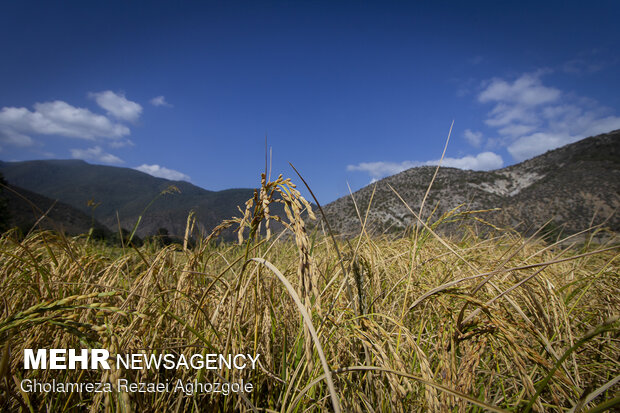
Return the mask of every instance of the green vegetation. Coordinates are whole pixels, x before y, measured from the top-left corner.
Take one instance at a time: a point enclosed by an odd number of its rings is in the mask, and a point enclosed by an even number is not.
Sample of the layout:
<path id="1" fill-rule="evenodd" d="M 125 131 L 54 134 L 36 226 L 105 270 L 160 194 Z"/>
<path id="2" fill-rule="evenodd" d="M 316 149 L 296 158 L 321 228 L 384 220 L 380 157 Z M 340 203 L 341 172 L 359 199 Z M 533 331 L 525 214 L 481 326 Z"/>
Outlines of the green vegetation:
<path id="1" fill-rule="evenodd" d="M 0 162 L 0 170 L 11 184 L 68 204 L 97 220 L 114 232 L 118 232 L 119 220 L 121 227 L 131 229 L 139 217 L 143 218 L 138 230 L 138 235 L 144 237 L 155 234 L 160 227 L 166 227 L 173 235 L 182 236 L 185 229 L 184 225 L 188 214 L 192 209 L 207 232 L 224 220 L 237 212 L 237 205 L 242 205 L 252 194 L 253 189 L 231 189 L 215 192 L 204 189 L 183 181 L 172 182 L 162 178 L 157 178 L 133 169 L 90 164 L 77 160 L 38 160 L 40 161 Z M 178 189 L 177 193 L 167 193 L 151 205 L 147 215 L 143 214 L 145 207 L 172 185 Z"/>
<path id="2" fill-rule="evenodd" d="M 9 214 L 7 201 L 4 195 L 5 188 L 7 183 L 2 174 L 0 174 L 0 231 L 5 232 L 9 227 L 10 214 Z"/>
<path id="3" fill-rule="evenodd" d="M 587 241 L 564 248 L 537 238 L 525 239 L 514 231 L 498 231 L 482 237 L 465 227 L 458 237 L 442 237 L 434 230 L 454 218 L 456 211 L 409 229 L 399 237 L 370 236 L 362 224 L 357 238 L 334 240 L 319 224 L 308 230 L 305 223 L 314 216 L 289 180 L 266 181 L 264 175 L 260 187 L 248 201 L 241 217 L 222 222 L 208 238 L 198 238 L 194 246 L 189 242 L 195 223 L 190 215 L 184 239 L 170 243 L 148 240 L 141 247 L 132 242 L 116 247 L 86 236 L 69 238 L 50 232 L 36 232 L 21 240 L 10 230 L 0 238 L 2 300 L 0 322 L 0 409 L 15 411 L 222 411 L 384 411 L 567 411 L 585 411 L 616 404 L 620 370 L 618 245 L 598 245 Z M 112 353 L 243 353 L 260 354 L 260 368 L 253 370 L 110 370 L 23 370 L 23 348 L 107 348 Z M 23 393 L 16 384 L 25 378 L 46 381 L 116 383 L 116 379 L 157 383 L 169 380 L 253 383 L 254 391 L 245 395 L 162 393 Z M 239 244 L 219 243 L 218 233 L 234 230 Z M 277 222 L 285 231 L 270 233 Z M 275 206 L 284 213 L 275 217 Z M 361 223 L 367 211 L 360 210 Z"/>

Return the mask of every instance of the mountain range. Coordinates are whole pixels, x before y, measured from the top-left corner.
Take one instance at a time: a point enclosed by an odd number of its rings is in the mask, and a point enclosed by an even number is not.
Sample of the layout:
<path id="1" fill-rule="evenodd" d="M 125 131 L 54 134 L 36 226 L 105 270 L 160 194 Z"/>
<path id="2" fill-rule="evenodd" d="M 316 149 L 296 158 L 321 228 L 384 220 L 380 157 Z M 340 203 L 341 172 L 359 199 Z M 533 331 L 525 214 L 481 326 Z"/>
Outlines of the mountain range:
<path id="1" fill-rule="evenodd" d="M 424 220 L 433 212 L 433 220 L 456 207 L 468 210 L 500 209 L 478 215 L 493 224 L 530 232 L 549 222 L 567 233 L 574 233 L 598 223 L 619 232 L 620 220 L 617 211 L 620 206 L 620 129 L 573 143 L 512 166 L 492 171 L 474 171 L 440 167 L 422 212 Z M 131 230 L 139 216 L 143 216 L 137 232 L 140 237 L 156 234 L 160 228 L 166 228 L 171 236 L 183 236 L 189 212 L 193 210 L 196 214 L 199 230 L 206 235 L 223 220 L 239 214 L 238 207 L 243 208 L 245 201 L 252 197 L 254 189 L 245 188 L 210 191 L 184 181 L 172 181 L 155 177 L 133 169 L 89 164 L 80 160 L 34 160 L 17 162 L 0 162 L 0 172 L 11 186 L 45 210 L 57 199 L 55 220 L 63 222 L 65 228 L 81 231 L 96 222 L 117 233 L 119 227 Z M 368 213 L 367 228 L 376 233 L 401 231 L 415 223 L 414 217 L 390 187 L 398 193 L 416 214 L 437 168 L 430 166 L 412 168 L 369 185 L 352 194 L 363 218 L 372 195 L 372 205 Z M 334 230 L 342 234 L 358 234 L 361 226 L 352 197 L 346 196 L 324 206 L 327 216 Z M 13 214 L 27 206 L 13 198 Z"/>
<path id="2" fill-rule="evenodd" d="M 525 233 L 531 232 L 546 224 L 554 228 L 563 229 L 565 233 L 574 233 L 600 223 L 616 232 L 620 229 L 620 130 L 588 138 L 545 153 L 515 165 L 493 171 L 474 171 L 440 167 L 425 204 L 423 219 L 427 219 L 430 213 L 434 210 L 432 221 L 461 204 L 465 210 L 485 210 L 499 208 L 500 210 L 480 214 L 485 220 L 497 225 L 513 228 Z M 352 194 L 363 218 L 374 190 L 375 192 L 366 225 L 376 231 L 399 231 L 416 222 L 413 215 L 390 187 L 398 193 L 412 210 L 418 214 L 422 200 L 435 172 L 436 167 L 424 166 L 409 169 L 371 184 Z M 345 196 L 327 205 L 325 211 L 336 232 L 347 234 L 359 233 L 361 226 L 352 197 Z"/>
<path id="3" fill-rule="evenodd" d="M 238 214 L 237 205 L 243 206 L 246 200 L 253 195 L 253 189 L 230 189 L 222 191 L 208 191 L 184 181 L 172 181 L 155 177 L 133 169 L 89 164 L 80 160 L 35 160 L 19 162 L 0 162 L 0 171 L 9 183 L 52 199 L 60 201 L 97 220 L 116 233 L 119 227 L 131 230 L 141 215 L 142 217 L 137 233 L 140 237 L 156 234 L 160 228 L 166 228 L 170 235 L 183 236 L 189 212 L 195 211 L 200 231 L 207 233 L 224 219 Z"/>
<path id="4" fill-rule="evenodd" d="M 18 227 L 24 235 L 36 225 L 40 229 L 61 231 L 73 235 L 84 234 L 89 232 L 91 228 L 98 230 L 99 237 L 108 237 L 112 235 L 108 228 L 92 217 L 68 204 L 54 200 L 34 192 L 10 184 L 0 189 L 0 198 L 6 206 L 7 219 L 6 228 Z"/>

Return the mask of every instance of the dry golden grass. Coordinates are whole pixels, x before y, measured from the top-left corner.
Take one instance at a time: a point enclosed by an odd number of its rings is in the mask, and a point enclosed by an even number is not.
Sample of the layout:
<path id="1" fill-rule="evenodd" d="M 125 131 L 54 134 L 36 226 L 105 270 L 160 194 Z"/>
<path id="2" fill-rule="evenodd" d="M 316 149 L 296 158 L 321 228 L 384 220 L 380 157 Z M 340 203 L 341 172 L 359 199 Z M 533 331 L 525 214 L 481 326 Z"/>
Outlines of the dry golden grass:
<path id="1" fill-rule="evenodd" d="M 50 232 L 36 232 L 21 240 L 11 231 L 0 238 L 1 319 L 0 409 L 15 411 L 224 411 L 344 411 L 348 412 L 473 411 L 596 411 L 618 402 L 620 366 L 618 245 L 549 246 L 536 238 L 525 239 L 510 230 L 483 237 L 465 229 L 459 237 L 441 237 L 435 231 L 440 222 L 422 224 L 401 239 L 369 235 L 364 224 L 365 211 L 360 211 L 360 236 L 335 242 L 316 227 L 309 233 L 304 221 L 312 218 L 310 207 L 288 179 L 265 179 L 240 218 L 224 222 L 213 235 L 190 250 L 186 243 L 194 221 L 190 216 L 184 246 L 121 248 L 105 246 L 82 237 L 68 239 Z M 107 348 L 111 354 L 122 353 L 261 353 L 259 370 L 168 370 L 23 370 L 23 348 L 87 348 Z M 252 382 L 255 390 L 245 396 L 171 393 L 23 393 L 17 384 L 23 379 L 116 383 L 117 378 L 156 383 L 166 380 Z M 219 231 L 232 227 L 238 231 L 239 245 L 215 243 Z M 284 204 L 284 217 L 270 215 L 273 201 Z M 278 221 L 286 231 L 272 235 L 269 220 Z"/>

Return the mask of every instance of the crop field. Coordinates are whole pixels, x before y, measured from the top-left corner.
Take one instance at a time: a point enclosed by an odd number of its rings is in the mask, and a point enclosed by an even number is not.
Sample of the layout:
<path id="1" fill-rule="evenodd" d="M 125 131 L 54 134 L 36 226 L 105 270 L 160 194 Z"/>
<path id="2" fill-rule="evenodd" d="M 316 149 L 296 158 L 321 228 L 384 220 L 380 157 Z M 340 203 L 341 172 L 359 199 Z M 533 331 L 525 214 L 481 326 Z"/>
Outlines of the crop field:
<path id="1" fill-rule="evenodd" d="M 539 233 L 527 238 L 512 230 L 490 227 L 484 233 L 464 222 L 459 234 L 443 235 L 440 226 L 458 215 L 457 211 L 422 221 L 399 236 L 374 234 L 364 226 L 367 211 L 359 211 L 359 235 L 346 239 L 331 235 L 317 207 L 311 208 L 287 178 L 269 181 L 263 176 L 261 185 L 238 218 L 223 222 L 209 237 L 195 238 L 193 216 L 189 215 L 185 242 L 164 246 L 155 243 L 111 245 L 84 236 L 71 238 L 55 232 L 34 231 L 24 236 L 10 230 L 0 238 L 0 410 L 28 412 L 98 411 L 113 412 L 169 412 L 230 411 L 293 412 L 322 411 L 367 412 L 554 411 L 558 412 L 603 411 L 620 403 L 620 281 L 618 241 L 593 242 L 597 228 L 573 238 L 546 240 Z M 245 354 L 257 358 L 253 368 L 120 368 L 112 362 L 110 369 L 24 369 L 24 349 L 87 349 L 107 349 L 111 358 L 125 354 L 197 356 Z M 23 383 L 94 383 L 111 391 L 30 391 Z M 128 391 L 118 383 L 145 383 L 153 391 Z M 235 231 L 239 241 L 233 244 L 219 241 L 220 231 Z M 270 216 L 276 202 L 286 211 L 281 217 Z M 251 384 L 252 391 L 233 391 L 242 384 Z M 159 383 L 167 390 L 154 391 Z"/>

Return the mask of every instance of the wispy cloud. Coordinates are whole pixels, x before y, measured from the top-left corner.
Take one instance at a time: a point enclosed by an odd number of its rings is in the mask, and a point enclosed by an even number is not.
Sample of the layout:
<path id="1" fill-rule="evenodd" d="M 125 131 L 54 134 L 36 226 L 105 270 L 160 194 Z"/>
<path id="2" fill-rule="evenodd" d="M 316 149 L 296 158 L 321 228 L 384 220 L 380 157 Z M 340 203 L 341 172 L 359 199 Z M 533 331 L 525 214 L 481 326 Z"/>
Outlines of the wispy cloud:
<path id="1" fill-rule="evenodd" d="M 590 59 L 585 59 L 580 58 L 576 59 L 573 59 L 566 62 L 561 66 L 561 70 L 567 73 L 572 74 L 578 74 L 576 75 L 595 73 L 605 68 L 605 63 L 601 61 L 593 61 Z"/>
<path id="2" fill-rule="evenodd" d="M 440 160 L 431 160 L 429 161 L 404 161 L 399 163 L 395 162 L 365 162 L 354 165 L 348 165 L 347 170 L 353 172 L 364 172 L 368 174 L 373 181 L 387 176 L 395 174 L 414 167 L 437 165 Z M 503 167 L 503 160 L 500 155 L 490 152 L 483 152 L 474 156 L 470 155 L 459 158 L 455 158 L 447 157 L 441 162 L 442 166 L 471 170 L 491 170 Z"/>
<path id="3" fill-rule="evenodd" d="M 116 148 L 131 147 L 135 146 L 134 142 L 132 140 L 128 139 L 125 139 L 121 140 L 117 140 L 110 142 L 109 142 L 108 146 L 112 148 Z"/>
<path id="4" fill-rule="evenodd" d="M 166 168 L 157 164 L 150 165 L 146 164 L 133 168 L 137 170 L 149 174 L 153 176 L 167 179 L 172 180 L 177 180 L 190 181 L 190 177 L 187 175 L 178 171 Z"/>
<path id="5" fill-rule="evenodd" d="M 469 129 L 466 129 L 463 135 L 468 142 L 473 146 L 478 147 L 481 145 L 482 141 L 483 134 L 481 132 L 477 131 L 473 131 Z"/>
<path id="6" fill-rule="evenodd" d="M 130 134 L 130 129 L 126 126 L 112 121 L 105 116 L 94 113 L 87 109 L 73 106 L 63 101 L 57 100 L 52 102 L 36 103 L 33 111 L 23 107 L 3 107 L 0 111 L 0 142 L 13 145 L 24 146 L 29 146 L 33 144 L 32 135 L 54 135 L 66 137 L 93 140 L 97 138 L 106 138 L 117 139 Z"/>
<path id="7" fill-rule="evenodd" d="M 495 153 L 486 151 L 478 154 L 474 156 L 470 155 L 459 158 L 452 158 L 448 157 L 443 159 L 442 165 L 446 167 L 450 167 L 468 170 L 489 170 L 498 169 L 503 166 L 503 160 L 501 156 Z M 439 159 L 434 161 L 429 161 L 425 162 L 425 165 L 438 165 Z"/>
<path id="8" fill-rule="evenodd" d="M 153 98 L 148 102 L 154 106 L 158 107 L 161 106 L 167 107 L 171 107 L 174 105 L 172 105 L 166 101 L 164 96 L 158 96 Z"/>
<path id="9" fill-rule="evenodd" d="M 468 58 L 468 63 L 474 66 L 480 64 L 485 60 L 483 56 L 477 55 L 473 57 L 469 59 Z"/>
<path id="10" fill-rule="evenodd" d="M 24 147 L 33 146 L 34 142 L 31 137 L 18 132 L 12 128 L 0 125 L 0 142 L 12 146 Z M 1 118 L 1 112 L 0 115 Z"/>
<path id="11" fill-rule="evenodd" d="M 411 168 L 422 165 L 421 163 L 413 161 L 405 161 L 398 163 L 392 162 L 375 161 L 377 162 L 364 162 L 354 165 L 347 165 L 347 171 L 354 172 L 363 172 L 368 173 L 373 180 L 398 173 Z"/>
<path id="12" fill-rule="evenodd" d="M 109 115 L 121 120 L 133 122 L 137 121 L 142 112 L 142 106 L 135 102 L 128 100 L 123 93 L 116 93 L 109 90 L 95 93 L 89 93 L 89 97 L 93 98 L 100 107 L 107 111 Z"/>
<path id="13" fill-rule="evenodd" d="M 125 162 L 118 157 L 112 154 L 104 152 L 100 146 L 94 146 L 96 147 L 85 149 L 71 149 L 70 152 L 73 158 L 78 159 L 89 160 L 106 163 L 115 164 L 121 164 Z"/>
<path id="14" fill-rule="evenodd" d="M 574 58 L 564 62 L 558 66 L 558 70 L 570 75 L 587 75 L 592 74 L 616 65 L 620 63 L 620 59 L 618 57 L 612 58 L 613 53 L 610 54 L 608 50 L 597 48 L 593 48 L 595 49 L 583 50 Z"/>
<path id="15" fill-rule="evenodd" d="M 493 103 L 493 108 L 488 112 L 485 123 L 497 133 L 498 137 L 490 140 L 505 147 L 515 161 L 522 161 L 550 150 L 576 141 L 583 138 L 620 128 L 620 117 L 613 115 L 611 110 L 602 106 L 592 99 L 580 98 L 555 88 L 543 84 L 542 77 L 550 71 L 539 71 L 534 73 L 526 73 L 513 80 L 495 78 L 487 82 L 477 98 L 480 103 Z"/>
<path id="16" fill-rule="evenodd" d="M 512 83 L 498 78 L 492 79 L 486 88 L 479 94 L 478 99 L 481 102 L 503 102 L 524 107 L 530 107 L 555 101 L 559 98 L 561 94 L 560 90 L 551 87 L 547 87 L 542 84 L 540 77 L 543 72 L 539 72 L 531 74 L 526 73 L 521 76 Z"/>

